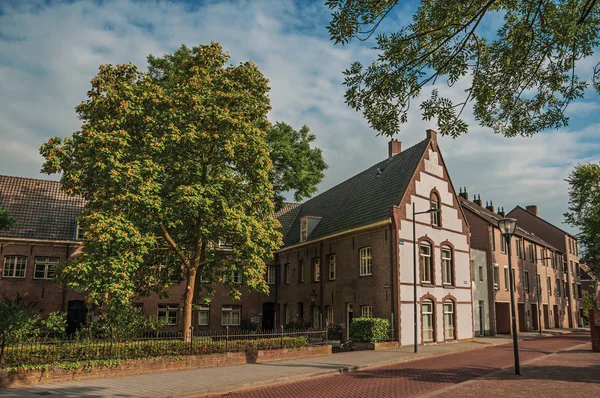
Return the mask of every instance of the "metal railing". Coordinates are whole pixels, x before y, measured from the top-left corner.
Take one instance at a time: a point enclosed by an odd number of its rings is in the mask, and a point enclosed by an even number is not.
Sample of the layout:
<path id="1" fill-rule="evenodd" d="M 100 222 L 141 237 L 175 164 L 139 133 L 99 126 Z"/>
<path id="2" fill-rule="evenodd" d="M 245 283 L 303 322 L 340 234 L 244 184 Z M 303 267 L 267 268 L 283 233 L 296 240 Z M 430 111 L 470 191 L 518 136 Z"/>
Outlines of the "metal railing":
<path id="1" fill-rule="evenodd" d="M 227 327 L 223 330 L 209 331 L 191 329 L 186 336 L 166 337 L 151 335 L 147 337 L 124 339 L 80 339 L 72 338 L 59 340 L 0 342 L 0 369 L 68 362 L 78 362 L 120 359 L 139 359 L 168 356 L 172 357 L 233 352 L 241 352 L 304 347 L 327 344 L 327 330 L 284 330 L 283 327 L 275 330 L 243 331 Z"/>

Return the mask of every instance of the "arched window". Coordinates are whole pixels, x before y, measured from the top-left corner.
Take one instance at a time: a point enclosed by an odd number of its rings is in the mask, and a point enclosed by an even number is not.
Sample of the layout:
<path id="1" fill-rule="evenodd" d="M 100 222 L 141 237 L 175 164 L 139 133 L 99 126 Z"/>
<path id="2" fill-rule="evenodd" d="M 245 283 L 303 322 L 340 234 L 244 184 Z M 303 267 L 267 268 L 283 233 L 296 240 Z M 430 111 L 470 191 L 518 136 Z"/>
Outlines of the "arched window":
<path id="1" fill-rule="evenodd" d="M 454 302 L 450 300 L 446 300 L 444 303 L 444 335 L 446 340 L 455 339 L 455 323 L 454 306 Z"/>
<path id="2" fill-rule="evenodd" d="M 452 256 L 452 249 L 448 246 L 442 246 L 441 251 L 442 257 L 443 285 L 453 285 L 454 266 Z"/>
<path id="3" fill-rule="evenodd" d="M 427 299 L 422 302 L 422 328 L 423 342 L 430 342 L 434 341 L 434 305 L 432 300 Z"/>
<path id="4" fill-rule="evenodd" d="M 430 196 L 430 208 L 433 209 L 441 209 L 440 206 L 440 202 L 439 197 L 436 192 L 432 192 Z M 435 213 L 431 213 L 431 222 L 432 226 L 436 226 L 439 227 L 441 226 L 440 217 L 440 212 L 433 212 Z"/>
<path id="5" fill-rule="evenodd" d="M 433 277 L 432 254 L 432 249 L 431 245 L 427 242 L 422 242 L 420 245 L 420 266 L 421 282 L 429 283 L 433 283 Z"/>

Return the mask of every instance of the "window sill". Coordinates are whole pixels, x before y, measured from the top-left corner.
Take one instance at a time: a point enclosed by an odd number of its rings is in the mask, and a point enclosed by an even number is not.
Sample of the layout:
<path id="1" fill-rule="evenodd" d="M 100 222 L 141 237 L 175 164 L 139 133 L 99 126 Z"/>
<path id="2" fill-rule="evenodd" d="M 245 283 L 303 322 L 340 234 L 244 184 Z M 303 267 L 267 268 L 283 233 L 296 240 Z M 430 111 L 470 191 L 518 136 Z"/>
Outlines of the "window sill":
<path id="1" fill-rule="evenodd" d="M 451 284 L 443 284 L 443 288 L 448 289 L 455 289 L 456 287 L 455 285 Z"/>
<path id="2" fill-rule="evenodd" d="M 435 287 L 435 285 L 433 283 L 429 282 L 421 282 L 421 286 L 424 287 Z"/>
<path id="3" fill-rule="evenodd" d="M 372 276 L 372 274 L 361 274 L 360 276 L 362 277 L 367 276 Z"/>
<path id="4" fill-rule="evenodd" d="M 442 230 L 442 226 L 431 225 L 431 227 L 435 229 Z"/>

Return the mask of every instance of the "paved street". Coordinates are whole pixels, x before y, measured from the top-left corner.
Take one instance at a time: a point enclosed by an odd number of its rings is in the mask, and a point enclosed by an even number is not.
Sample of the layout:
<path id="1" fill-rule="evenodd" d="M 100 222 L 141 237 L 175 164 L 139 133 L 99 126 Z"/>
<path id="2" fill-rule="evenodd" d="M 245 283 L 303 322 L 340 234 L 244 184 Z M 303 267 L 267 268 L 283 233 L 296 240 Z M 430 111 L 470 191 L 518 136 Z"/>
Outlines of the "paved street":
<path id="1" fill-rule="evenodd" d="M 360 371 L 353 373 L 317 378 L 265 388 L 248 390 L 226 395 L 229 397 L 362 397 L 405 397 L 418 396 L 438 390 L 497 371 L 513 364 L 512 344 L 463 353 L 459 353 Z M 569 381 L 574 379 L 577 371 L 585 369 L 584 383 L 600 383 L 600 375 L 598 369 L 600 358 L 597 354 L 582 350 L 571 354 L 569 366 L 570 376 L 564 376 L 565 365 L 561 363 L 562 354 L 548 357 L 547 361 L 522 368 L 524 376 L 520 379 L 521 386 L 528 386 L 528 381 L 536 380 L 532 388 L 512 387 L 508 393 L 497 387 L 494 391 L 499 396 L 538 396 L 535 386 L 547 375 L 548 379 Z M 520 354 L 522 363 L 537 359 L 559 351 L 580 346 L 589 341 L 589 334 L 573 334 L 534 340 L 521 341 L 520 346 Z M 497 379 L 491 378 L 484 384 L 474 384 L 472 387 L 453 391 L 451 396 L 488 396 L 487 385 L 496 383 Z M 590 390 L 586 388 L 579 393 L 569 388 L 570 394 L 551 396 L 589 395 Z M 510 384 L 510 371 L 505 375 L 501 375 L 497 378 L 507 377 L 505 384 Z M 584 357 L 581 364 L 577 364 L 577 355 Z M 593 365 L 593 371 L 584 368 Z M 562 367 L 556 369 L 557 364 Z"/>

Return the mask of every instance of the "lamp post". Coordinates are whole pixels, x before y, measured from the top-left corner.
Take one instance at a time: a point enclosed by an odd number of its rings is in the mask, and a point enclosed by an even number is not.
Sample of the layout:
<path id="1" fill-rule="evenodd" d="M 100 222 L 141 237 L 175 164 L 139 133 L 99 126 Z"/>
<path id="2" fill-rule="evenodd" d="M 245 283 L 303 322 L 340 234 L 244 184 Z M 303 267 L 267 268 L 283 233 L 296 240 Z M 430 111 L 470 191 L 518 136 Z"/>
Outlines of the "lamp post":
<path id="1" fill-rule="evenodd" d="M 426 211 L 420 212 L 415 212 L 415 204 L 414 201 L 412 205 L 413 235 L 413 279 L 414 301 L 414 306 L 413 304 L 414 312 L 414 353 L 417 353 L 418 349 L 418 344 L 417 333 L 418 329 L 417 324 L 417 260 L 416 237 L 416 221 L 415 216 L 421 214 L 433 213 L 437 213 L 440 211 L 439 208 L 431 208 Z"/>
<path id="2" fill-rule="evenodd" d="M 520 368 L 518 348 L 518 341 L 516 323 L 516 316 L 514 298 L 514 292 L 515 284 L 513 274 L 511 251 L 511 238 L 516 229 L 517 220 L 510 218 L 503 218 L 498 221 L 498 226 L 507 244 L 507 249 L 509 267 L 510 287 L 510 298 L 512 321 L 513 347 L 514 351 L 515 374 L 520 376 Z"/>

